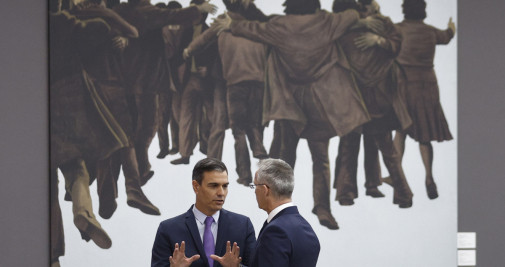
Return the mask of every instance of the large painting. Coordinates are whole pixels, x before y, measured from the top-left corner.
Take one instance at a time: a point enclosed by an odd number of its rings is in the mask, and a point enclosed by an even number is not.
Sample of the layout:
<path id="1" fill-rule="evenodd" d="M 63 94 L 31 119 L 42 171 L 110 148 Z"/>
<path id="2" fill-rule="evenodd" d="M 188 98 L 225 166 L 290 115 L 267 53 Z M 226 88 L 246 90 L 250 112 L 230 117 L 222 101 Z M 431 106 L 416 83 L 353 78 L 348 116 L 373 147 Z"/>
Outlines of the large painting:
<path id="1" fill-rule="evenodd" d="M 249 216 L 257 234 L 268 214 L 258 207 L 251 184 L 259 160 L 269 157 L 281 158 L 294 167 L 295 179 L 293 202 L 317 234 L 321 247 L 317 266 L 456 266 L 457 198 L 457 29 L 457 0 L 451 0 L 408 0 L 378 0 L 374 1 L 320 0 L 322 11 L 308 11 L 296 4 L 314 1 L 210 0 L 217 9 L 216 14 L 200 15 L 214 8 L 200 0 L 190 1 L 198 8 L 180 9 L 191 5 L 189 0 L 167 2 L 149 1 L 62 1 L 50 1 L 51 14 L 49 19 L 50 51 L 51 211 L 51 266 L 146 266 L 150 264 L 152 248 L 159 222 L 186 212 L 195 201 L 191 180 L 193 167 L 201 158 L 212 157 L 222 160 L 228 168 L 229 190 L 224 209 Z"/>

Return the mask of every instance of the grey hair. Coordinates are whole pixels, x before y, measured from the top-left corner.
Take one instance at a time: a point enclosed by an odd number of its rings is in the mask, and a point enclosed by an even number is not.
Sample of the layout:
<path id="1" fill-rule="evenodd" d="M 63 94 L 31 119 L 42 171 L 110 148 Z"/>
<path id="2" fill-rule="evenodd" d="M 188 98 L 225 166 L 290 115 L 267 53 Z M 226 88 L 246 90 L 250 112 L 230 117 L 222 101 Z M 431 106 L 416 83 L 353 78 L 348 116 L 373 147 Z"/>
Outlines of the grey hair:
<path id="1" fill-rule="evenodd" d="M 262 160 L 258 163 L 257 178 L 257 182 L 265 184 L 269 186 L 273 193 L 275 197 L 280 199 L 285 198 L 291 198 L 292 193 L 294 188 L 294 175 L 293 170 L 289 164 L 282 160 L 278 159 L 272 159 L 270 158 Z"/>

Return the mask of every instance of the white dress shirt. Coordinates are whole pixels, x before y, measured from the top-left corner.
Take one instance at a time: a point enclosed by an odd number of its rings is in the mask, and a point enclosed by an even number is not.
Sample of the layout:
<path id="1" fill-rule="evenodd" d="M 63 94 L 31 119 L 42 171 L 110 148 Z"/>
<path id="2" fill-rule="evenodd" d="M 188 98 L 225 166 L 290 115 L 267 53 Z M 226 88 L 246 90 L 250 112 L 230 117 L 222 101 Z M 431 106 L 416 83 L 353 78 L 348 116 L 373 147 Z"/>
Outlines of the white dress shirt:
<path id="1" fill-rule="evenodd" d="M 196 205 L 193 206 L 193 211 L 196 221 L 197 228 L 198 228 L 202 243 L 203 243 L 203 238 L 205 227 L 205 220 L 207 216 L 196 208 Z M 211 231 L 213 235 L 214 239 L 214 246 L 216 243 L 218 228 L 218 221 L 220 213 L 220 211 L 217 211 L 216 213 L 211 216 L 215 219 L 211 226 Z"/>
<path id="2" fill-rule="evenodd" d="M 284 204 L 283 204 L 279 206 L 274 209 L 268 214 L 267 223 L 271 223 L 269 222 L 280 212 L 284 209 L 289 207 L 294 206 L 293 202 L 289 202 Z"/>

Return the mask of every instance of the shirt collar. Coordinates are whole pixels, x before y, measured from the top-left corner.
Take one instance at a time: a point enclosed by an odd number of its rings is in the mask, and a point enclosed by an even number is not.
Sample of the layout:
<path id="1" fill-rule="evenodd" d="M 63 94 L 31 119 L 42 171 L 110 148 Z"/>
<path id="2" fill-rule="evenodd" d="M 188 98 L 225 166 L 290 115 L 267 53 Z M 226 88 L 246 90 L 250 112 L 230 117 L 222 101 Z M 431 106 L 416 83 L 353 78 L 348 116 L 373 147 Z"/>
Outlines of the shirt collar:
<path id="1" fill-rule="evenodd" d="M 193 207 L 193 212 L 195 217 L 197 221 L 203 225 L 207 216 L 195 207 L 197 206 L 195 204 Z M 217 225 L 219 219 L 220 211 L 217 211 L 216 213 L 211 216 L 214 218 L 214 221 Z"/>
<path id="2" fill-rule="evenodd" d="M 293 202 L 289 202 L 284 204 L 283 204 L 279 206 L 274 209 L 268 214 L 267 223 L 271 223 L 269 222 L 280 212 L 284 209 L 289 207 L 294 206 Z"/>

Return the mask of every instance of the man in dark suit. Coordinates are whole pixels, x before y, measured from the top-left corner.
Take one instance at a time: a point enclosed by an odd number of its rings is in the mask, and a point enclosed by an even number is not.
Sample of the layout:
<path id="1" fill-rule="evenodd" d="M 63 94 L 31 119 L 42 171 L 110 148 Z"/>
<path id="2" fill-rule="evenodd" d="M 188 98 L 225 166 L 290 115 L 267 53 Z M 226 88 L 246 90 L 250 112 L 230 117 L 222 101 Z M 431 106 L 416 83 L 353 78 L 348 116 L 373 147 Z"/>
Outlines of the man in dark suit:
<path id="1" fill-rule="evenodd" d="M 152 251 L 151 266 L 170 266 L 174 267 L 185 266 L 220 267 L 249 265 L 251 253 L 256 243 L 255 233 L 251 222 L 248 217 L 222 209 L 228 190 L 228 179 L 226 166 L 218 159 L 207 158 L 198 162 L 194 167 L 192 184 L 196 197 L 196 202 L 187 212 L 176 217 L 161 222 L 157 232 Z M 233 249 L 230 243 L 233 242 Z M 216 255 L 223 255 L 222 258 Z"/>
<path id="2" fill-rule="evenodd" d="M 291 198 L 294 186 L 294 180 L 293 169 L 285 162 L 279 159 L 266 159 L 259 162 L 259 168 L 255 175 L 254 184 L 250 186 L 255 188 L 255 193 L 259 208 L 263 209 L 268 213 L 268 217 L 260 231 L 250 266 L 255 267 L 275 266 L 304 267 L 316 266 L 320 250 L 320 246 L 319 241 L 311 226 L 299 213 L 297 207 L 293 205 Z"/>

